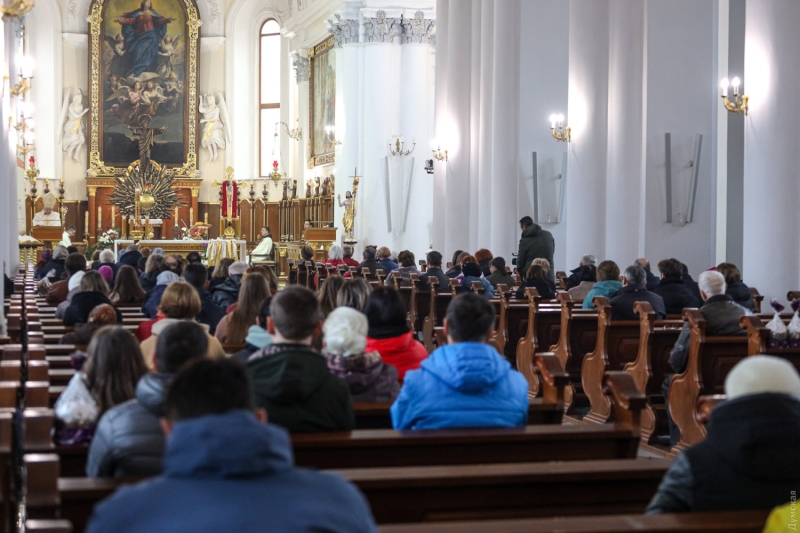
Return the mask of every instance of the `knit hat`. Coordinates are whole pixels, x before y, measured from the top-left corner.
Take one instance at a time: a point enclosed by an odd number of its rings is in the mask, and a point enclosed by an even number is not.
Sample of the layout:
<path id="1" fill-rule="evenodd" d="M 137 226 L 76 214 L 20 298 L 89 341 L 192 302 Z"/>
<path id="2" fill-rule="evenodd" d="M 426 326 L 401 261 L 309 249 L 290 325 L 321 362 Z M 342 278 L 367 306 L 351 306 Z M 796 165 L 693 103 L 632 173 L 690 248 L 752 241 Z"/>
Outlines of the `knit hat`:
<path id="1" fill-rule="evenodd" d="M 174 282 L 179 281 L 179 276 L 171 271 L 165 271 L 160 273 L 157 277 L 157 285 L 167 285 Z"/>
<path id="2" fill-rule="evenodd" d="M 74 274 L 69 278 L 68 285 L 68 291 L 72 291 L 79 288 L 81 280 L 84 276 L 85 272 L 83 271 L 79 271 Z"/>
<path id="3" fill-rule="evenodd" d="M 725 390 L 729 400 L 743 396 L 764 393 L 779 393 L 788 394 L 800 399 L 800 376 L 794 366 L 784 359 L 768 355 L 748 356 L 734 366 L 725 381 Z"/>
<path id="4" fill-rule="evenodd" d="M 113 280 L 113 271 L 110 266 L 105 265 L 103 266 L 102 266 L 98 269 L 98 273 L 108 282 L 109 282 Z"/>
<path id="5" fill-rule="evenodd" d="M 165 255 L 163 248 L 159 247 L 157 247 L 152 250 L 152 254 Z"/>
<path id="6" fill-rule="evenodd" d="M 481 278 L 482 272 L 478 264 L 473 262 L 467 262 L 462 265 L 462 274 L 466 277 L 468 276 Z"/>
<path id="7" fill-rule="evenodd" d="M 240 261 L 238 261 L 231 264 L 228 269 L 229 275 L 240 275 L 244 274 L 248 267 L 247 263 Z"/>
<path id="8" fill-rule="evenodd" d="M 107 304 L 101 304 L 94 307 L 88 317 L 88 323 L 114 324 L 117 323 L 117 316 L 115 308 L 111 305 Z"/>

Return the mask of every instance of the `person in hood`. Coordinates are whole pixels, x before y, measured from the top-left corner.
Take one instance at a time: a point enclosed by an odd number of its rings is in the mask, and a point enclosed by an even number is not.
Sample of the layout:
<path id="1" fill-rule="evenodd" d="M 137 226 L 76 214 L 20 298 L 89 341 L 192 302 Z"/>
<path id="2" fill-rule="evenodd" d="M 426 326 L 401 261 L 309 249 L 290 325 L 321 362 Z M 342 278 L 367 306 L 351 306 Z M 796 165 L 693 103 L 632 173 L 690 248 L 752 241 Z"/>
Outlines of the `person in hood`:
<path id="1" fill-rule="evenodd" d="M 603 296 L 610 300 L 616 295 L 623 286 L 619 280 L 620 272 L 618 265 L 614 261 L 607 260 L 600 263 L 597 268 L 597 281 L 584 298 L 582 306 L 585 310 L 594 308 L 593 299 L 596 296 Z"/>
<path id="2" fill-rule="evenodd" d="M 84 324 L 88 322 L 89 315 L 96 306 L 103 304 L 113 305 L 108 297 L 110 291 L 108 285 L 101 275 L 95 271 L 88 271 L 83 276 L 80 281 L 79 287 L 80 291 L 73 296 L 70 304 L 66 309 L 64 313 L 63 324 L 66 326 L 74 326 L 77 324 Z M 117 322 L 122 323 L 122 313 L 117 309 Z"/>
<path id="3" fill-rule="evenodd" d="M 197 360 L 190 363 L 176 375 L 167 392 L 162 426 L 167 436 L 163 475 L 135 486 L 123 488 L 96 506 L 87 530 L 91 533 L 112 531 L 122 533 L 141 533 L 157 531 L 191 531 L 195 533 L 234 531 L 243 533 L 324 531 L 331 533 L 378 533 L 366 499 L 356 488 L 338 475 L 294 467 L 290 439 L 286 431 L 276 425 L 264 423 L 267 416 L 264 411 L 255 409 L 251 384 L 246 371 L 234 361 Z"/>
<path id="4" fill-rule="evenodd" d="M 158 420 L 164 416 L 164 399 L 169 382 L 180 367 L 192 358 L 204 356 L 208 349 L 208 335 L 199 324 L 187 321 L 181 321 L 168 327 L 159 335 L 154 358 L 157 371 L 143 376 L 136 385 L 136 398 L 109 409 L 100 419 L 88 453 L 86 472 L 87 477 L 147 477 L 159 474 L 162 469 L 162 458 L 164 451 L 164 436 Z"/>
<path id="5" fill-rule="evenodd" d="M 323 355 L 327 358 L 328 369 L 335 375 L 343 379 L 348 386 L 353 402 L 393 402 L 400 390 L 397 368 L 383 362 L 378 351 L 365 351 L 367 342 L 368 322 L 364 314 L 352 308 L 340 307 L 331 312 L 323 324 L 324 341 L 323 346 Z"/>
<path id="6" fill-rule="evenodd" d="M 741 281 L 741 274 L 737 266 L 732 263 L 720 263 L 715 269 L 725 277 L 726 289 L 725 294 L 731 296 L 736 303 L 749 310 L 754 312 L 754 301 L 749 287 Z"/>
<path id="7" fill-rule="evenodd" d="M 169 285 L 180 280 L 179 276 L 170 270 L 165 270 L 157 275 L 157 285 L 146 295 L 146 300 L 142 307 L 142 311 L 148 318 L 153 319 L 157 318 L 159 306 L 164 293 Z"/>
<path id="8" fill-rule="evenodd" d="M 475 293 L 463 293 L 454 298 L 448 308 L 444 323 L 448 344 L 438 348 L 424 361 L 419 369 L 407 372 L 400 394 L 390 409 L 394 429 L 423 429 L 485 427 L 513 427 L 526 425 L 528 411 L 527 380 L 508 363 L 488 342 L 495 324 L 495 311 L 491 303 Z"/>
<path id="9" fill-rule="evenodd" d="M 196 263 L 189 263 L 183 271 L 183 277 L 184 281 L 193 287 L 197 292 L 201 302 L 201 311 L 195 318 L 199 323 L 208 325 L 210 334 L 214 334 L 217 326 L 220 321 L 225 315 L 225 310 L 214 303 L 210 294 L 206 289 L 208 275 L 208 271 L 202 264 Z"/>
<path id="10" fill-rule="evenodd" d="M 531 217 L 525 216 L 520 221 L 520 227 L 522 231 L 516 265 L 521 275 L 527 272 L 535 258 L 545 258 L 552 266 L 554 263 L 553 259 L 555 246 L 554 239 L 551 233 L 540 226 L 534 223 Z M 555 282 L 555 276 L 552 268 L 548 273 L 548 279 Z"/>
<path id="11" fill-rule="evenodd" d="M 397 291 L 383 287 L 378 287 L 367 297 L 366 306 L 364 312 L 368 320 L 368 332 L 366 348 L 366 352 L 378 352 L 384 362 L 397 368 L 399 379 L 403 380 L 407 371 L 419 368 L 423 360 L 428 357 L 428 353 L 424 346 L 418 341 L 414 337 L 408 326 L 407 311 Z"/>
<path id="12" fill-rule="evenodd" d="M 667 314 L 681 314 L 685 308 L 696 308 L 700 306 L 701 301 L 696 299 L 690 288 L 684 284 L 682 270 L 684 265 L 675 258 L 662 260 L 658 264 L 658 268 L 661 275 L 660 284 L 651 291 L 663 298 Z"/>
<path id="13" fill-rule="evenodd" d="M 220 284 L 215 286 L 212 291 L 212 301 L 222 309 L 227 309 L 231 305 L 238 301 L 242 278 L 248 267 L 247 263 L 240 261 L 236 261 L 228 267 L 229 276 Z"/>
<path id="14" fill-rule="evenodd" d="M 245 365 L 251 355 L 263 348 L 272 344 L 272 338 L 267 329 L 267 319 L 270 315 L 270 310 L 271 299 L 267 299 L 262 305 L 259 311 L 256 324 L 250 326 L 247 335 L 244 348 L 232 357 Z"/>
<path id="15" fill-rule="evenodd" d="M 783 359 L 765 355 L 745 357 L 731 371 L 724 382 L 727 400 L 714 408 L 709 421 L 705 440 L 679 454 L 669 468 L 647 509 L 647 514 L 771 509 L 788 501 L 800 478 L 800 377 L 793 365 Z"/>
<path id="16" fill-rule="evenodd" d="M 257 406 L 267 409 L 271 421 L 293 433 L 310 433 L 332 431 L 347 431 L 354 428 L 355 422 L 349 390 L 345 382 L 328 371 L 326 359 L 312 348 L 313 339 L 321 333 L 318 303 L 314 293 L 304 287 L 290 286 L 279 292 L 271 301 L 270 314 L 267 320 L 267 329 L 272 338 L 272 344 L 252 354 L 248 360 L 247 367 L 252 378 Z"/>
<path id="17" fill-rule="evenodd" d="M 597 280 L 596 269 L 596 257 L 590 253 L 582 257 L 578 268 L 571 271 L 571 275 L 566 279 L 565 287 L 570 294 L 571 298 L 577 300 L 583 300 L 588 293 L 593 287 Z"/>
<path id="18" fill-rule="evenodd" d="M 192 286 L 184 282 L 176 282 L 169 285 L 164 292 L 158 311 L 158 320 L 151 325 L 150 335 L 140 345 L 145 362 L 150 370 L 154 370 L 154 354 L 157 348 L 158 336 L 171 325 L 178 322 L 187 321 L 197 323 L 195 318 L 200 312 L 202 308 L 198 294 Z M 219 341 L 209 333 L 209 327 L 205 324 L 198 324 L 208 335 L 208 343 L 207 356 L 217 358 L 225 357 L 224 351 Z"/>

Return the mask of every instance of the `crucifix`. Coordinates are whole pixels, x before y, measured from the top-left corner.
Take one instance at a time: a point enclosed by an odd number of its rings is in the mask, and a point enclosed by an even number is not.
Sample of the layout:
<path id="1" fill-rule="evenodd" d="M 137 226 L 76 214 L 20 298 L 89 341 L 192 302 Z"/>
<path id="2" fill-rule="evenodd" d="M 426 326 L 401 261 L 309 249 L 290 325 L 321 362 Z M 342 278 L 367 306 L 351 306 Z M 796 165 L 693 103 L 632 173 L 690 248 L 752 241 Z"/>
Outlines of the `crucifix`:
<path id="1" fill-rule="evenodd" d="M 127 124 L 124 126 L 129 129 L 134 139 L 138 141 L 139 153 L 139 163 L 142 170 L 149 168 L 150 158 L 150 150 L 155 141 L 154 136 L 163 134 L 167 129 L 167 125 L 160 128 L 150 128 L 149 126 L 151 119 L 150 115 L 142 114 L 138 118 L 139 127 L 133 128 Z"/>

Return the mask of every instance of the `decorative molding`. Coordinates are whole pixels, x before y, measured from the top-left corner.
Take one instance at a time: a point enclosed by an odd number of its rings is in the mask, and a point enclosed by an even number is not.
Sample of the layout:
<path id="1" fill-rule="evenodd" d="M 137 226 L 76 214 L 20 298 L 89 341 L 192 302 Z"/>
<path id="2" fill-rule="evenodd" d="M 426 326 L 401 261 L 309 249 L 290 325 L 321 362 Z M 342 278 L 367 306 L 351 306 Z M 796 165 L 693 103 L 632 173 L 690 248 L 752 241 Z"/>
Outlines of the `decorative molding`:
<path id="1" fill-rule="evenodd" d="M 292 60 L 292 64 L 295 70 L 297 83 L 305 82 L 309 82 L 309 69 L 310 63 L 306 53 L 296 51 L 289 54 Z"/>
<path id="2" fill-rule="evenodd" d="M 435 39 L 435 20 L 430 19 L 426 19 L 423 11 L 417 11 L 414 15 L 414 19 L 403 19 L 403 33 L 401 37 L 401 43 L 433 44 L 433 39 Z"/>
<path id="3" fill-rule="evenodd" d="M 392 43 L 395 36 L 400 36 L 403 30 L 400 18 L 387 18 L 385 10 L 379 10 L 374 18 L 370 17 L 365 17 L 363 22 L 364 30 L 364 43 Z"/>
<path id="4" fill-rule="evenodd" d="M 202 52 L 213 52 L 218 50 L 225 44 L 226 38 L 222 36 L 217 37 L 205 37 L 200 40 L 200 46 Z"/>
<path id="5" fill-rule="evenodd" d="M 358 21 L 350 19 L 342 19 L 341 14 L 334 14 L 335 20 L 328 21 L 330 26 L 329 30 L 334 36 L 336 48 L 341 48 L 343 44 L 353 44 L 359 42 Z"/>

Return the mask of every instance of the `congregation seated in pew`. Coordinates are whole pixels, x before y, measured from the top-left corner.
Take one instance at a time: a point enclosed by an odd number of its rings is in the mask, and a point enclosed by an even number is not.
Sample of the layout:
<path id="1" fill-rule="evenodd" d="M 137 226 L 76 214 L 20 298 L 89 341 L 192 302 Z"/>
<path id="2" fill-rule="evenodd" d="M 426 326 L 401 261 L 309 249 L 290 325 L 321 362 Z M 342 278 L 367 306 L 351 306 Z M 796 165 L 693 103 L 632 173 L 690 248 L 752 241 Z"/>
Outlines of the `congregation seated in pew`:
<path id="1" fill-rule="evenodd" d="M 583 300 L 582 309 L 591 309 L 595 307 L 593 301 L 594 297 L 598 296 L 602 296 L 610 301 L 619 291 L 623 286 L 619 280 L 620 274 L 619 266 L 613 261 L 607 260 L 602 262 L 597 266 L 596 275 L 596 281 Z"/>
<path id="2" fill-rule="evenodd" d="M 570 276 L 566 279 L 565 287 L 573 299 L 578 299 L 583 300 L 594 285 L 597 280 L 597 273 L 596 260 L 595 256 L 591 254 L 587 254 L 582 257 L 578 267 L 572 270 Z"/>
<path id="3" fill-rule="evenodd" d="M 97 331 L 107 325 L 117 324 L 117 314 L 116 310 L 112 305 L 106 304 L 101 304 L 93 308 L 85 324 L 78 324 L 74 327 L 73 331 L 65 333 L 60 340 L 59 344 L 84 346 L 88 345 Z"/>
<path id="4" fill-rule="evenodd" d="M 372 290 L 370 285 L 363 277 L 354 277 L 356 278 L 347 279 L 339 290 L 337 295 L 336 306 L 339 307 L 343 306 L 350 307 L 363 312 L 366 306 L 368 297 Z"/>
<path id="5" fill-rule="evenodd" d="M 100 419 L 89 450 L 86 473 L 90 477 L 143 477 L 156 475 L 161 472 L 164 449 L 164 435 L 158 419 L 164 415 L 164 401 L 169 382 L 181 366 L 193 358 L 204 357 L 208 349 L 209 337 L 200 325 L 191 321 L 178 321 L 164 329 L 158 336 L 154 357 L 156 373 L 147 373 L 137 382 L 135 398 L 110 409 Z"/>
<path id="6" fill-rule="evenodd" d="M 378 279 L 377 274 L 377 269 L 387 273 L 387 269 L 381 264 L 378 261 L 376 248 L 367 245 L 364 250 L 362 255 L 364 259 L 357 270 L 359 277 L 362 273 L 362 268 L 368 268 L 370 273 L 367 279 L 374 280 Z"/>
<path id="7" fill-rule="evenodd" d="M 348 307 L 334 309 L 327 317 L 323 325 L 324 338 L 322 355 L 326 358 L 329 371 L 340 378 L 347 384 L 353 402 L 393 402 L 400 391 L 397 368 L 385 362 L 378 351 L 367 349 L 368 319 L 363 313 Z"/>
<path id="8" fill-rule="evenodd" d="M 658 262 L 658 267 L 661 277 L 659 284 L 651 291 L 662 297 L 667 315 L 674 315 L 681 314 L 685 308 L 695 308 L 700 306 L 701 302 L 695 297 L 690 288 L 685 285 L 683 278 L 683 264 L 676 259 L 666 259 Z"/>
<path id="9" fill-rule="evenodd" d="M 135 267 L 126 264 L 120 267 L 117 274 L 113 289 L 109 298 L 114 305 L 121 304 L 144 304 L 145 293 L 139 282 Z"/>
<path id="10" fill-rule="evenodd" d="M 461 291 L 470 291 L 472 282 L 479 282 L 483 288 L 485 296 L 492 297 L 495 295 L 495 289 L 484 277 L 479 265 L 476 261 L 466 261 L 462 264 L 461 283 Z"/>
<path id="11" fill-rule="evenodd" d="M 555 299 L 555 293 L 546 277 L 546 270 L 540 265 L 536 264 L 532 264 L 526 273 L 525 279 L 516 292 L 516 299 L 521 300 L 527 299 L 524 292 L 528 288 L 535 288 L 542 299 Z"/>
<path id="12" fill-rule="evenodd" d="M 419 369 L 407 372 L 400 394 L 391 409 L 394 429 L 425 429 L 483 427 L 510 427 L 526 425 L 528 405 L 528 381 L 504 359 L 489 342 L 495 323 L 495 308 L 484 297 L 468 292 L 455 297 L 448 307 L 443 327 L 449 343 L 439 347 L 424 360 Z"/>
<path id="13" fill-rule="evenodd" d="M 64 326 L 74 326 L 80 323 L 87 323 L 90 312 L 98 305 L 104 304 L 113 305 L 108 297 L 110 292 L 108 285 L 101 275 L 95 271 L 87 271 L 81 279 L 79 292 L 72 297 L 72 301 L 65 311 L 63 321 Z M 122 319 L 121 312 L 117 309 L 117 321 L 121 323 Z"/>
<path id="14" fill-rule="evenodd" d="M 248 360 L 247 367 L 252 379 L 257 405 L 267 410 L 272 422 L 285 428 L 291 432 L 304 433 L 352 430 L 355 423 L 348 386 L 339 378 L 329 372 L 325 358 L 312 348 L 313 339 L 321 334 L 321 324 L 317 299 L 311 291 L 303 287 L 289 286 L 272 298 L 267 329 L 272 337 L 272 344 L 252 354 Z"/>
<path id="15" fill-rule="evenodd" d="M 706 271 L 700 274 L 698 281 L 701 296 L 704 302 L 700 311 L 708 323 L 705 331 L 706 335 L 743 335 L 747 332 L 741 327 L 740 322 L 742 316 L 751 314 L 749 310 L 736 303 L 731 295 L 725 294 L 726 283 L 723 276 L 720 272 Z M 688 363 L 690 338 L 690 326 L 688 322 L 684 322 L 683 328 L 669 357 L 669 364 L 677 375 L 685 371 Z M 667 413 L 670 429 L 670 442 L 672 446 L 676 445 L 680 438 L 680 431 L 674 423 L 667 406 Z M 674 376 L 668 376 L 664 381 L 662 389 L 665 398 L 669 398 L 669 388 Z"/>
<path id="16" fill-rule="evenodd" d="M 427 268 L 425 272 L 419 275 L 420 287 L 421 290 L 430 290 L 428 279 L 432 277 L 438 280 L 440 286 L 447 286 L 450 278 L 446 275 L 442 269 L 442 253 L 435 251 L 429 251 L 426 257 Z"/>
<path id="17" fill-rule="evenodd" d="M 240 261 L 234 261 L 228 268 L 229 275 L 223 282 L 215 286 L 211 291 L 213 302 L 226 311 L 228 307 L 238 301 L 242 279 L 248 267 L 247 263 Z"/>
<path id="18" fill-rule="evenodd" d="M 185 268 L 183 274 L 184 281 L 193 287 L 197 292 L 201 302 L 201 311 L 195 318 L 199 323 L 208 325 L 210 334 L 214 335 L 217 326 L 221 319 L 226 315 L 225 310 L 214 303 L 212 299 L 211 294 L 206 288 L 208 275 L 208 271 L 205 266 L 200 263 L 189 263 Z"/>
<path id="19" fill-rule="evenodd" d="M 85 256 L 79 253 L 72 253 L 67 256 L 64 263 L 64 269 L 68 278 L 51 284 L 48 289 L 46 303 L 50 306 L 56 307 L 67 299 L 70 292 L 69 285 L 69 280 L 76 274 L 80 272 L 82 277 L 83 273 L 86 269 L 87 263 Z"/>
<path id="20" fill-rule="evenodd" d="M 503 284 L 512 287 L 515 285 L 515 280 L 511 273 L 506 270 L 506 262 L 504 258 L 499 256 L 492 259 L 490 265 L 490 275 L 486 277 L 487 281 L 496 289 L 498 284 Z"/>
<path id="21" fill-rule="evenodd" d="M 752 294 L 749 287 L 742 282 L 741 274 L 738 268 L 734 263 L 724 262 L 717 265 L 716 270 L 724 276 L 726 287 L 725 294 L 732 297 L 735 302 L 751 311 L 755 311 L 755 305 Z"/>
<path id="22" fill-rule="evenodd" d="M 272 298 L 265 276 L 256 274 L 249 274 L 242 280 L 236 308 L 229 312 L 219 321 L 214 335 L 221 344 L 241 344 L 247 335 L 249 327 L 255 323 L 259 310 L 264 302 Z"/>
<path id="23" fill-rule="evenodd" d="M 410 276 L 411 273 L 420 274 L 415 263 L 416 260 L 414 254 L 408 250 L 403 250 L 398 255 L 399 266 L 395 271 L 400 273 L 401 276 L 400 285 L 411 285 Z M 386 286 L 393 285 L 393 281 L 391 277 L 387 277 L 385 281 Z"/>
<path id="24" fill-rule="evenodd" d="M 163 475 L 135 486 L 123 489 L 97 506 L 87 532 L 139 532 L 184 530 L 198 532 L 237 531 L 328 531 L 334 533 L 368 533 L 377 531 L 370 509 L 363 495 L 352 485 L 339 476 L 294 467 L 289 436 L 285 430 L 266 421 L 266 413 L 255 409 L 252 387 L 246 371 L 234 361 L 197 360 L 185 367 L 173 380 L 166 395 L 162 427 L 168 436 L 163 464 Z"/>
<path id="25" fill-rule="evenodd" d="M 743 359 L 731 370 L 725 381 L 726 400 L 712 409 L 705 440 L 680 453 L 671 465 L 647 509 L 648 513 L 694 512 L 754 509 L 768 510 L 789 502 L 796 493 L 800 470 L 800 376 L 791 364 L 777 357 L 757 355 Z M 705 274 L 720 274 L 716 272 L 705 272 L 699 277 L 702 292 Z"/>
<path id="26" fill-rule="evenodd" d="M 646 288 L 647 273 L 643 267 L 637 263 L 626 268 L 623 275 L 623 286 L 609 302 L 613 310 L 612 320 L 639 320 L 633 308 L 635 303 L 639 301 L 647 301 L 653 308 L 659 319 L 667 317 L 663 299 Z"/>
<path id="27" fill-rule="evenodd" d="M 147 260 L 144 271 L 139 277 L 139 281 L 142 288 L 146 293 L 152 290 L 157 285 L 157 278 L 161 271 L 164 259 L 163 255 L 155 253 L 151 253 Z"/>
<path id="28" fill-rule="evenodd" d="M 173 283 L 179 281 L 180 275 L 172 271 L 167 268 L 158 274 L 155 287 L 147 294 L 147 298 L 141 309 L 144 315 L 151 319 L 157 319 L 158 312 L 162 297 L 168 286 Z M 166 262 L 162 268 L 165 268 Z"/>
<path id="29" fill-rule="evenodd" d="M 259 310 L 257 318 L 257 323 L 250 326 L 244 341 L 244 347 L 233 355 L 232 357 L 236 359 L 242 363 L 246 363 L 250 356 L 254 353 L 272 343 L 272 338 L 267 329 L 267 319 L 270 314 L 270 309 L 271 299 L 266 299 Z"/>

